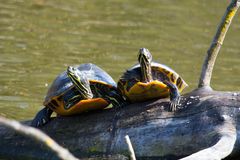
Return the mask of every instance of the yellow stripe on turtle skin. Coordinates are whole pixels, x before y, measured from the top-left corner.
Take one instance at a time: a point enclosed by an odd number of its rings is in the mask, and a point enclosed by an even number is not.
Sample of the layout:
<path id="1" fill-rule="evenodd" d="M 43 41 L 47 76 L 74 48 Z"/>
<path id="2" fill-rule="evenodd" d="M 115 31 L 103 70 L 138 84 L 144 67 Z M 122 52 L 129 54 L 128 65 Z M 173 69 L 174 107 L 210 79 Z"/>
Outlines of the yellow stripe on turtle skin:
<path id="1" fill-rule="evenodd" d="M 73 115 L 78 114 L 89 111 L 94 110 L 100 110 L 105 108 L 110 104 L 107 101 L 101 98 L 93 98 L 95 99 L 82 100 L 77 103 L 73 106 L 67 110 L 64 108 L 64 104 L 63 101 L 61 101 L 59 107 L 58 107 L 53 111 L 60 115 L 65 116 Z"/>

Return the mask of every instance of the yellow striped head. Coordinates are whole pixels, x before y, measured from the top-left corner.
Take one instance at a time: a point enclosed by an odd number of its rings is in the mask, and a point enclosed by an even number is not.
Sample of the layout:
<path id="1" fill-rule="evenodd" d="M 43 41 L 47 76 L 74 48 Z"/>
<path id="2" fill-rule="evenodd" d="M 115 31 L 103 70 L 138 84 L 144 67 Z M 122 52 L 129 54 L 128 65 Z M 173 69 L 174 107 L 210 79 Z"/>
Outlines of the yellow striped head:
<path id="1" fill-rule="evenodd" d="M 139 52 L 138 57 L 139 64 L 143 64 L 141 63 L 147 64 L 151 64 L 152 60 L 152 56 L 148 49 L 144 48 L 140 48 Z"/>
<path id="2" fill-rule="evenodd" d="M 89 81 L 85 75 L 79 70 L 78 69 L 71 66 L 69 66 L 67 70 L 67 74 L 69 78 L 70 78 L 72 82 L 78 90 L 83 99 L 88 99 L 93 97 L 92 91 L 91 90 Z"/>
<path id="3" fill-rule="evenodd" d="M 145 83 L 152 81 L 151 65 L 152 60 L 152 56 L 148 49 L 144 48 L 142 48 L 139 50 L 138 59 L 139 63 L 141 67 L 141 81 Z"/>

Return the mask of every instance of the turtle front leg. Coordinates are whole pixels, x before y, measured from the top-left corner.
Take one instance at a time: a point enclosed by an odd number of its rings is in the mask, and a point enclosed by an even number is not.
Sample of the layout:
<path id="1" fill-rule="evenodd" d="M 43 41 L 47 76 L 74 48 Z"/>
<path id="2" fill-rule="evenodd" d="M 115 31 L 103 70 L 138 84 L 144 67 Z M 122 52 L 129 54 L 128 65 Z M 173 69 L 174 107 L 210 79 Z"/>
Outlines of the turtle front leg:
<path id="1" fill-rule="evenodd" d="M 97 95 L 97 97 L 100 97 L 106 100 L 107 102 L 112 104 L 114 108 L 115 107 L 121 107 L 127 104 L 126 100 L 124 98 L 119 90 L 115 87 L 109 87 L 109 88 L 104 85 L 97 83 L 95 84 L 91 84 L 91 90 L 93 91 L 94 95 Z"/>
<path id="2" fill-rule="evenodd" d="M 33 120 L 32 119 L 31 126 L 35 127 L 39 127 L 45 125 L 48 121 L 49 123 L 51 115 L 53 112 L 50 108 L 46 107 L 44 108 L 38 112 Z"/>
<path id="3" fill-rule="evenodd" d="M 177 86 L 172 83 L 168 81 L 163 81 L 163 83 L 167 85 L 170 90 L 170 110 L 172 111 L 176 111 L 177 109 L 178 104 L 179 106 L 180 100 L 180 96 Z"/>
<path id="4" fill-rule="evenodd" d="M 106 94 L 105 94 L 103 98 L 107 100 L 107 101 L 113 105 L 113 107 L 121 107 L 127 105 L 127 102 L 120 93 L 117 89 L 112 89 L 111 91 Z"/>

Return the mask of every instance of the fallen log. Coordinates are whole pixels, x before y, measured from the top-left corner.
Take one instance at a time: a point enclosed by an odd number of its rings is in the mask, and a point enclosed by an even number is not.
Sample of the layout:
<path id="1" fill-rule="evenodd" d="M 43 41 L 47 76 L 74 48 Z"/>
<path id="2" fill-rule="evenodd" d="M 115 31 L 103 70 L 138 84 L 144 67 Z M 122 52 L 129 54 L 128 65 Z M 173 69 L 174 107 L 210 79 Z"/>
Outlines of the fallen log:
<path id="1" fill-rule="evenodd" d="M 112 109 L 71 117 L 59 117 L 52 119 L 52 121 L 41 129 L 61 145 L 66 148 L 77 157 L 83 158 L 95 156 L 96 157 L 103 157 L 107 155 L 116 155 L 114 154 L 128 155 L 128 149 L 124 139 L 127 134 L 130 137 L 134 148 L 137 159 L 142 159 L 146 158 L 153 159 L 176 159 L 185 157 L 201 150 L 213 147 L 211 150 L 215 157 L 225 157 L 229 155 L 232 157 L 240 157 L 240 133 L 239 129 L 240 123 L 239 119 L 240 113 L 240 92 L 219 92 L 202 89 L 198 89 L 182 97 L 180 109 L 174 113 L 169 111 L 169 104 L 167 99 L 163 99 L 142 103 L 132 104 L 116 110 Z M 23 137 L 8 129 L 0 126 L 0 157 L 10 159 L 55 159 L 54 154 L 47 150 L 44 146 L 40 146 L 28 138 Z M 221 145 L 215 146 L 215 144 L 222 143 Z M 24 123 L 29 124 L 29 122 Z"/>

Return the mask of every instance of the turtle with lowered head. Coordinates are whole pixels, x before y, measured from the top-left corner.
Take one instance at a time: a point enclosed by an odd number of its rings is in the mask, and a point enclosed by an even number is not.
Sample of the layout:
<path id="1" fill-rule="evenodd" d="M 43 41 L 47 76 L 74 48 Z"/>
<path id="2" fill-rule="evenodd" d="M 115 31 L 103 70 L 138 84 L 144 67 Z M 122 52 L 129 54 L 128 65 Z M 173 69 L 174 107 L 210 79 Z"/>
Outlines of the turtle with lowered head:
<path id="1" fill-rule="evenodd" d="M 106 108 L 110 103 L 114 107 L 118 107 L 124 104 L 125 102 L 120 93 L 117 89 L 117 85 L 110 75 L 96 65 L 89 63 L 88 63 L 73 67 L 69 66 L 67 70 L 62 73 L 58 76 L 56 78 L 50 87 L 43 103 L 45 107 L 37 113 L 35 117 L 32 122 L 32 126 L 37 127 L 45 125 L 49 121 L 52 114 L 54 112 L 61 116 L 68 116 L 90 111 L 93 110 L 98 110 Z"/>

